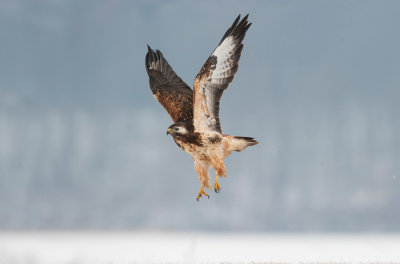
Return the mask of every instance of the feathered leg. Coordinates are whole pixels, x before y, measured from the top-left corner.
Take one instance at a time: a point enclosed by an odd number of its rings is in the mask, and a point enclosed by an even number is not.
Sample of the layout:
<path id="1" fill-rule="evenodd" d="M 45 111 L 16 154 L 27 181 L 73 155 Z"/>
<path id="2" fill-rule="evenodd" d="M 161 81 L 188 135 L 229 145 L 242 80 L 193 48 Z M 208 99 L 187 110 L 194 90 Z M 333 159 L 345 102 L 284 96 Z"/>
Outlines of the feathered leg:
<path id="1" fill-rule="evenodd" d="M 209 195 L 204 191 L 204 187 L 210 189 L 210 185 L 208 171 L 208 164 L 207 164 L 203 162 L 195 161 L 194 164 L 194 166 L 198 175 L 199 179 L 201 183 L 201 187 L 199 192 L 197 196 L 197 201 L 199 201 L 200 197 L 203 195 L 208 197 L 209 199 Z"/>
<path id="2" fill-rule="evenodd" d="M 211 161 L 216 173 L 216 176 L 214 184 L 214 189 L 216 193 L 219 193 L 221 190 L 220 186 L 218 182 L 218 178 L 221 177 L 226 177 L 226 168 L 225 166 L 223 157 L 220 155 L 214 155 L 211 157 Z"/>

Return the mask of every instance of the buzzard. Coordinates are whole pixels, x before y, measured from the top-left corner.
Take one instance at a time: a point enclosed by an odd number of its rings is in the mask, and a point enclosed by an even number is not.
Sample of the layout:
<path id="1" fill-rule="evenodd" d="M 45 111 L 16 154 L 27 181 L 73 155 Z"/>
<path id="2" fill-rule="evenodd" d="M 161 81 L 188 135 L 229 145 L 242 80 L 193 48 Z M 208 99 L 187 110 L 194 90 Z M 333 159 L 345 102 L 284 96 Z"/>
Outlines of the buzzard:
<path id="1" fill-rule="evenodd" d="M 170 115 L 174 123 L 168 129 L 166 133 L 171 135 L 178 146 L 193 157 L 195 169 L 198 175 L 201 185 L 197 198 L 198 201 L 203 195 L 209 197 L 204 188 L 210 189 L 211 187 L 208 171 L 210 166 L 214 167 L 216 174 L 214 185 L 215 192 L 219 193 L 221 189 L 218 181 L 219 177 L 226 177 L 226 171 L 224 160 L 234 151 L 243 151 L 246 147 L 259 144 L 254 138 L 234 136 L 222 134 L 219 116 L 219 109 L 220 99 L 224 91 L 232 81 L 238 69 L 238 64 L 243 46 L 242 42 L 248 29 L 252 25 L 248 21 L 248 14 L 241 20 L 239 15 L 224 35 L 219 44 L 204 64 L 194 80 L 193 90 L 177 75 L 159 50 L 152 50 L 148 45 L 148 52 L 145 58 L 145 64 L 149 79 L 150 87 L 154 96 Z"/>

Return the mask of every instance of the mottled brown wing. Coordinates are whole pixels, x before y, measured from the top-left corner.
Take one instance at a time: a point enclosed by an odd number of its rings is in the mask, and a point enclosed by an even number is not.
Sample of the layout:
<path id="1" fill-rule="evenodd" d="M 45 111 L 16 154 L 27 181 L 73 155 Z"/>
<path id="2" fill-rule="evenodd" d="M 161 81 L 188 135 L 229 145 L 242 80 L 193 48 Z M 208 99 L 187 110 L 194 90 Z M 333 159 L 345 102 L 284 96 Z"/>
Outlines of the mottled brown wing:
<path id="1" fill-rule="evenodd" d="M 145 62 L 146 68 L 149 78 L 150 87 L 154 96 L 170 115 L 174 122 L 191 120 L 193 115 L 193 90 L 178 76 L 176 74 L 172 68 L 168 63 L 159 50 L 153 51 L 148 45 L 148 52 L 146 55 Z"/>
<path id="2" fill-rule="evenodd" d="M 221 41 L 201 69 L 194 82 L 194 99 L 193 118 L 195 130 L 208 130 L 222 132 L 219 117 L 219 109 L 220 99 L 224 91 L 232 81 L 238 69 L 238 64 L 243 46 L 242 42 L 248 29 L 251 24 L 247 22 L 248 14 L 240 21 L 240 14 L 230 28 L 226 32 Z"/>

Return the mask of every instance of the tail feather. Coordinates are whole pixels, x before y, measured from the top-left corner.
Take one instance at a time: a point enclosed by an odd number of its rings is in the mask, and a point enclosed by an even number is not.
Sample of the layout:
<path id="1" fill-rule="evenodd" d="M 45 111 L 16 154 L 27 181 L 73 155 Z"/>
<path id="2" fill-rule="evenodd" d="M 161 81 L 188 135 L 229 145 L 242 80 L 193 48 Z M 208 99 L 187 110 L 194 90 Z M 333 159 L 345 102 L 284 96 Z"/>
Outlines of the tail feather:
<path id="1" fill-rule="evenodd" d="M 232 150 L 230 151 L 235 151 L 239 152 L 243 150 L 249 146 L 253 146 L 259 143 L 254 139 L 255 138 L 249 137 L 233 136 L 232 146 L 231 144 Z"/>
<path id="2" fill-rule="evenodd" d="M 234 138 L 241 140 L 244 140 L 247 144 L 247 146 L 253 146 L 258 144 L 259 142 L 253 138 L 251 137 L 247 137 L 235 136 Z"/>
<path id="3" fill-rule="evenodd" d="M 223 150 L 224 152 L 224 156 L 225 158 L 231 154 L 234 151 L 240 152 L 249 146 L 253 146 L 258 144 L 258 141 L 251 137 L 232 136 L 230 135 L 223 135 L 223 136 L 225 140 L 225 144 L 223 144 L 224 148 Z"/>

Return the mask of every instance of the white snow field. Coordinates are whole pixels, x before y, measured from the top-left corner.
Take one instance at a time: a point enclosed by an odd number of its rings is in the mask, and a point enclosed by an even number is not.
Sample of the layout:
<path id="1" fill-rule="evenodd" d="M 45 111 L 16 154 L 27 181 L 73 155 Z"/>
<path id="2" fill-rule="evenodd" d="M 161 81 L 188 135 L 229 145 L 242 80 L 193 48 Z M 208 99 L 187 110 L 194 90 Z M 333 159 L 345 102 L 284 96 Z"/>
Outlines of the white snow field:
<path id="1" fill-rule="evenodd" d="M 0 232 L 0 264 L 33 263 L 37 264 L 78 263 L 88 264 L 107 263 L 117 264 L 124 263 L 216 263 L 233 264 L 237 263 L 302 264 L 310 263 L 337 264 L 350 263 L 365 264 L 391 264 L 400 263 L 400 235 L 380 234 L 251 234 L 201 233 L 136 232 L 65 232 Z"/>

